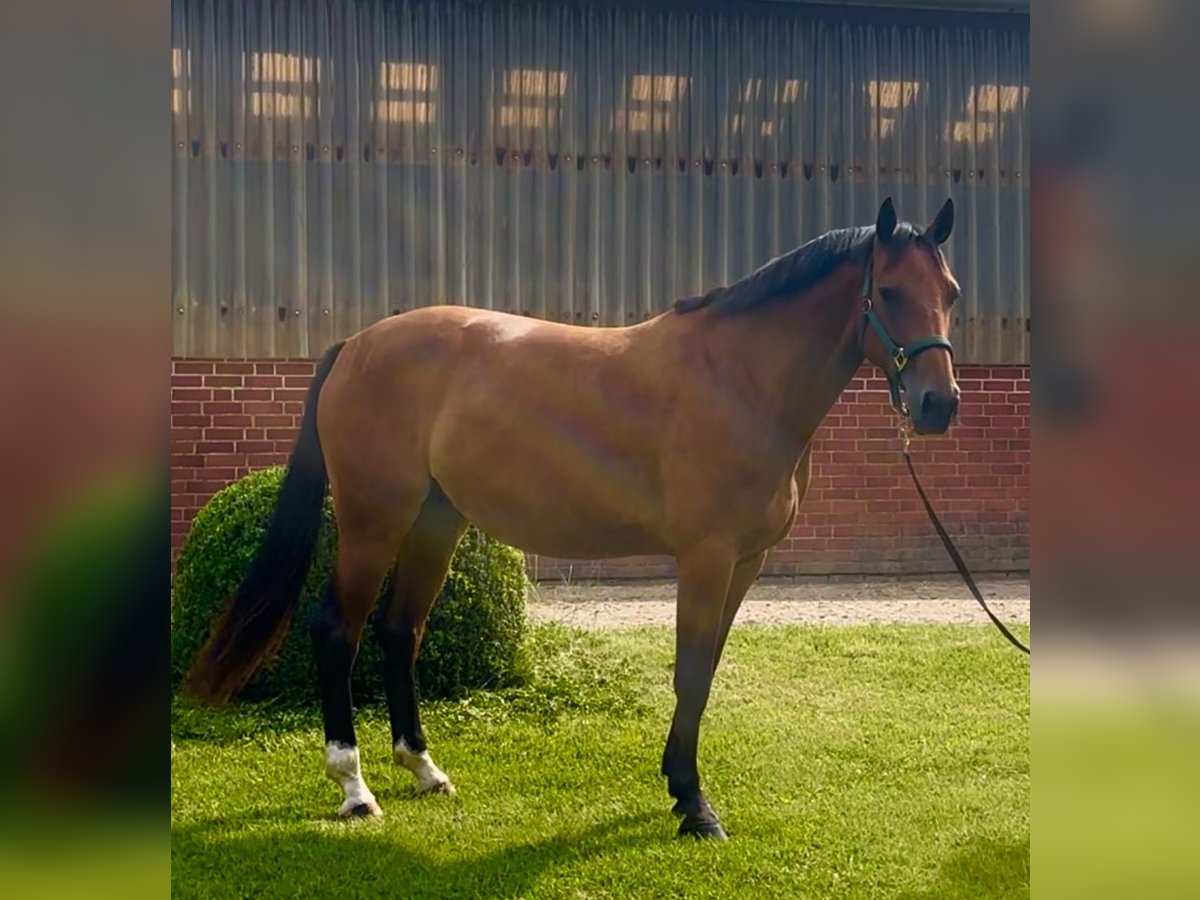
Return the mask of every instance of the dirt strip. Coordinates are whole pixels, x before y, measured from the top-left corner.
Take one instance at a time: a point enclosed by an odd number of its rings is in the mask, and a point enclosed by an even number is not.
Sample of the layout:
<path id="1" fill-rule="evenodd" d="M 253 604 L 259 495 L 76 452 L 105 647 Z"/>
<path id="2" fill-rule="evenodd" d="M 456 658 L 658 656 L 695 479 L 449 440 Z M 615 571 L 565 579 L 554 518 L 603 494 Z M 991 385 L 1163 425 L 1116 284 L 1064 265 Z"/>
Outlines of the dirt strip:
<path id="1" fill-rule="evenodd" d="M 737 623 L 835 625 L 879 623 L 935 624 L 986 624 L 988 619 L 958 579 L 901 580 L 881 578 L 838 582 L 795 579 L 762 579 L 751 589 L 738 614 Z M 667 581 L 630 581 L 622 582 L 540 583 L 527 608 L 533 621 L 555 621 L 579 628 L 604 629 L 643 625 L 670 625 L 674 624 L 675 584 Z M 1030 588 L 1028 579 L 980 580 L 979 586 L 992 609 L 1005 622 L 1027 624 L 1030 619 Z"/>

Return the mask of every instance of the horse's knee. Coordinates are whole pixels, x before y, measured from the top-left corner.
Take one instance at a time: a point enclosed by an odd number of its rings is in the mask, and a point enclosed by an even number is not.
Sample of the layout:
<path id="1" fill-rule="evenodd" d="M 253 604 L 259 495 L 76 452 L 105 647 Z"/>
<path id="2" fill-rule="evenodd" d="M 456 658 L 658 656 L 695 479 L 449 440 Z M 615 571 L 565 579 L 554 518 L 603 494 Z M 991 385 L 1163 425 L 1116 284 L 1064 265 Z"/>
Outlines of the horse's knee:
<path id="1" fill-rule="evenodd" d="M 382 608 L 372 619 L 373 629 L 380 642 L 387 644 L 398 644 L 412 639 L 415 630 L 412 623 L 402 616 L 389 615 Z"/>
<path id="2" fill-rule="evenodd" d="M 319 647 L 329 644 L 335 637 L 340 625 L 332 605 L 327 599 L 323 599 L 318 605 L 309 621 L 309 634 L 314 643 Z"/>
<path id="3" fill-rule="evenodd" d="M 318 661 L 333 664 L 352 665 L 356 652 L 356 643 L 333 602 L 328 598 L 319 604 L 309 623 L 309 633 L 314 645 Z"/>
<path id="4" fill-rule="evenodd" d="M 420 638 L 420 632 L 411 621 L 380 615 L 372 622 L 375 636 L 387 660 L 394 662 L 409 662 L 413 660 Z"/>

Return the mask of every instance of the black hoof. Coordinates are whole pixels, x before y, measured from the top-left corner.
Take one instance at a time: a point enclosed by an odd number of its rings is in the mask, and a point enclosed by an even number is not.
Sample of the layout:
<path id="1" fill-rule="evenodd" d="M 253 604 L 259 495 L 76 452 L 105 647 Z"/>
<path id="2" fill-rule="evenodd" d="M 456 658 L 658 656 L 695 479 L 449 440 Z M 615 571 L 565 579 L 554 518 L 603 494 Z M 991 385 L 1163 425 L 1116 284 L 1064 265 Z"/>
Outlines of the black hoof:
<path id="1" fill-rule="evenodd" d="M 719 822 L 711 819 L 690 816 L 686 816 L 679 826 L 678 837 L 690 836 L 699 839 L 710 839 L 720 841 L 728 840 L 728 836 Z"/>
<path id="2" fill-rule="evenodd" d="M 374 816 L 378 814 L 368 803 L 360 803 L 350 809 L 346 816 L 352 818 L 364 818 Z"/>

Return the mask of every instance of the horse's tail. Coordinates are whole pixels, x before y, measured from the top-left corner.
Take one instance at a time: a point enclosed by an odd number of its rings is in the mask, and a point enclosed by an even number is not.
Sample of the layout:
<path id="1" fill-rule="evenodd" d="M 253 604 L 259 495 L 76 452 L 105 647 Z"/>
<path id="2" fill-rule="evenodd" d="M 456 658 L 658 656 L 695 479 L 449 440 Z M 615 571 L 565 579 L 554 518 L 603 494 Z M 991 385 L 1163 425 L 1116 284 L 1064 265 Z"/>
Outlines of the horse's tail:
<path id="1" fill-rule="evenodd" d="M 308 391 L 302 423 L 263 543 L 248 572 L 222 616 L 217 621 L 185 681 L 189 692 L 208 703 L 225 703 L 247 683 L 264 661 L 274 655 L 285 637 L 319 538 L 328 483 L 326 466 L 316 426 L 316 416 L 319 393 L 345 342 L 339 342 L 330 348 L 317 366 Z"/>

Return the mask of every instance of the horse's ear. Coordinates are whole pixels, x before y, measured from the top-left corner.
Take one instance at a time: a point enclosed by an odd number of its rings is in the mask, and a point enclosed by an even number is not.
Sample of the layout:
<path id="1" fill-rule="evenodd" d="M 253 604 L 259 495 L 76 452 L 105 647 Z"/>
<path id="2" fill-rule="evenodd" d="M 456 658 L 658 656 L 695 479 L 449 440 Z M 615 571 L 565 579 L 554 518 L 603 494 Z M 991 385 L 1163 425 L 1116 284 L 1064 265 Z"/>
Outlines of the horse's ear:
<path id="1" fill-rule="evenodd" d="M 883 241 L 891 239 L 897 225 L 897 219 L 892 200 L 889 196 L 881 206 L 878 213 L 876 225 L 876 236 Z"/>
<path id="2" fill-rule="evenodd" d="M 950 236 L 954 225 L 954 206 L 952 198 L 948 198 L 943 206 L 926 232 L 929 237 L 937 246 L 946 242 Z"/>

